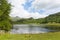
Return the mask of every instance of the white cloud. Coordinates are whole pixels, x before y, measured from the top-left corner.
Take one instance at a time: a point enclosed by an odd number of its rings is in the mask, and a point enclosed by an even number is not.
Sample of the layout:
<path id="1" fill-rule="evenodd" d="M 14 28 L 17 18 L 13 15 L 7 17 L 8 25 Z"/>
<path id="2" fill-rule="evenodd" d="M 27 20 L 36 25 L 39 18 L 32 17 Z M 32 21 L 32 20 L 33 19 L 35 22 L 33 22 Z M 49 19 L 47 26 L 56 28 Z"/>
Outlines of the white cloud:
<path id="1" fill-rule="evenodd" d="M 25 10 L 24 9 L 24 8 L 20 5 L 26 1 L 17 0 L 19 1 L 13 0 L 15 1 L 9 0 L 13 3 L 10 3 L 14 6 L 11 12 L 10 16 L 18 16 L 22 18 L 27 18 L 31 17 L 36 18 L 40 18 L 44 16 L 45 15 L 41 15 L 38 13 L 30 13 Z M 21 3 L 20 4 L 20 2 L 21 2 Z"/>
<path id="2" fill-rule="evenodd" d="M 9 3 L 10 1 L 13 6 L 14 6 L 10 15 L 13 16 L 18 16 L 24 18 L 30 18 L 28 17 L 39 18 L 44 17 L 48 15 L 56 12 L 60 12 L 60 0 L 36 0 L 32 3 L 32 7 L 29 8 L 30 11 L 30 8 L 35 8 L 35 10 L 39 10 L 42 9 L 46 11 L 42 14 L 37 12 L 35 13 L 30 13 L 26 10 L 24 10 L 23 6 L 21 4 L 25 3 L 26 0 L 9 0 Z"/>
<path id="3" fill-rule="evenodd" d="M 55 8 L 59 8 L 58 7 L 60 8 L 60 0 L 35 0 L 37 1 L 33 2 L 33 6 L 31 7 L 34 7 L 36 10 L 39 9 L 37 10 L 44 9 L 48 11 L 49 10 Z M 48 9 L 48 10 L 47 10 L 47 9 Z"/>

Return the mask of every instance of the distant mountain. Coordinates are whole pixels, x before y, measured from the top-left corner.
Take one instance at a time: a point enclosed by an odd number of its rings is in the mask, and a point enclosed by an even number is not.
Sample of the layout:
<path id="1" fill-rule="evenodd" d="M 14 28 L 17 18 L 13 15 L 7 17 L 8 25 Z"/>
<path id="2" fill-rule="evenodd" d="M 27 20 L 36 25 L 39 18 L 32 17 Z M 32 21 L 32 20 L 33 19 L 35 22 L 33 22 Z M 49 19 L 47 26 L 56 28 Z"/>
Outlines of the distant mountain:
<path id="1" fill-rule="evenodd" d="M 20 17 L 16 16 L 17 17 L 11 17 L 11 20 L 14 21 L 20 20 Z"/>

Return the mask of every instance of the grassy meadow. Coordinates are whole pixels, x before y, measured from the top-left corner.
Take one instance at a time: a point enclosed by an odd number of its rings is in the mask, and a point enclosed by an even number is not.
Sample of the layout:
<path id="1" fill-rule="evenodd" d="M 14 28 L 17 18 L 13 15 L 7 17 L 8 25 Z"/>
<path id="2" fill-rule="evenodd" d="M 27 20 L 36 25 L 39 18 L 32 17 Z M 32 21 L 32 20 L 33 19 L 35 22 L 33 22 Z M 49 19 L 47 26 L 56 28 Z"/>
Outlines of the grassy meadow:
<path id="1" fill-rule="evenodd" d="M 4 34 L 0 34 L 0 40 L 60 40 L 60 32 L 50 32 L 48 33 L 35 34 L 10 34 L 8 33 Z"/>

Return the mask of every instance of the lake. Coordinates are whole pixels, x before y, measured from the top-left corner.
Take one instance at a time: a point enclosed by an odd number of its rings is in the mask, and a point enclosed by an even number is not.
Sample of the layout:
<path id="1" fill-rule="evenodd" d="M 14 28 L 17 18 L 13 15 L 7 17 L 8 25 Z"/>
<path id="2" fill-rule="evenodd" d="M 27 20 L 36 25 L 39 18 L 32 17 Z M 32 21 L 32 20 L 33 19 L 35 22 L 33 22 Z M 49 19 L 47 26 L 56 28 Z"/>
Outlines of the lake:
<path id="1" fill-rule="evenodd" d="M 50 29 L 43 28 L 39 25 L 29 24 L 17 24 L 13 25 L 13 28 L 10 33 L 17 34 L 33 34 L 42 33 L 46 33 L 50 31 L 54 31 L 52 30 L 48 30 Z"/>

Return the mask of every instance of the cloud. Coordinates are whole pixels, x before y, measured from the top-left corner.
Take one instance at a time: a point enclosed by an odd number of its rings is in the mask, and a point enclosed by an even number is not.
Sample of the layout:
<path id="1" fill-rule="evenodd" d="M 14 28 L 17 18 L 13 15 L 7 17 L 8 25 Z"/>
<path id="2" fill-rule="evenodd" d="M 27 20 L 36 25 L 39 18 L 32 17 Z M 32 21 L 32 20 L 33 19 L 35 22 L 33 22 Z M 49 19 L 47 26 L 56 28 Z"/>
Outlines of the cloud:
<path id="1" fill-rule="evenodd" d="M 36 18 L 42 18 L 54 13 L 59 12 L 60 12 L 60 0 L 9 0 L 9 2 L 13 5 L 12 8 L 10 16 L 18 16 L 22 18 L 27 18 L 31 17 Z"/>
<path id="2" fill-rule="evenodd" d="M 44 17 L 38 13 L 31 13 L 27 11 L 23 8 L 22 4 L 23 3 L 26 1 L 22 2 L 21 1 L 19 0 L 19 1 L 13 0 L 15 1 L 10 0 L 12 5 L 13 5 L 13 8 L 12 8 L 10 16 L 15 16 L 13 17 L 18 16 L 22 18 L 27 18 L 31 17 L 35 18 L 39 18 Z M 19 2 L 20 2 L 21 2 L 20 4 Z"/>
<path id="3" fill-rule="evenodd" d="M 44 10 L 47 12 L 47 11 L 52 10 L 50 12 L 54 9 L 56 9 L 60 8 L 60 0 L 35 0 L 35 3 L 34 1 L 31 8 L 33 8 L 31 9 L 35 8 L 35 10 Z M 37 12 L 39 11 L 35 11 Z M 58 11 L 59 10 L 57 10 L 57 11 Z"/>

